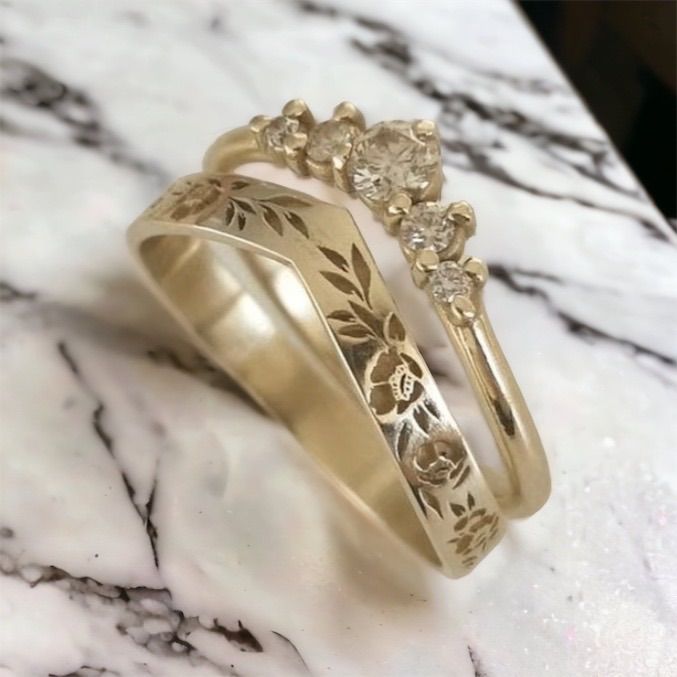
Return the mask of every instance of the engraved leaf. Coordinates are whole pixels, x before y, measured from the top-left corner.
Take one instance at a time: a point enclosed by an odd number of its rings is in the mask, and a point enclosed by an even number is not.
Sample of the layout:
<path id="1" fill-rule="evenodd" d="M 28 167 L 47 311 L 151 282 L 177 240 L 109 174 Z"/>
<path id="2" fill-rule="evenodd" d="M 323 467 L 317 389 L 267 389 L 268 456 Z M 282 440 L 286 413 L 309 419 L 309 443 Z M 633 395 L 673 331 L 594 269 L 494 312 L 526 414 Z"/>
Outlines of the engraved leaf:
<path id="1" fill-rule="evenodd" d="M 229 226 L 233 220 L 235 213 L 235 207 L 232 201 L 228 201 L 224 217 L 226 226 Z"/>
<path id="2" fill-rule="evenodd" d="M 237 217 L 239 230 L 243 230 L 246 224 L 246 215 L 241 212 L 239 212 Z"/>
<path id="3" fill-rule="evenodd" d="M 396 447 L 398 455 L 401 458 L 404 453 L 405 452 L 410 440 L 412 431 L 411 426 L 407 421 L 401 428 L 397 439 L 397 443 Z"/>
<path id="4" fill-rule="evenodd" d="M 398 341 L 402 341 L 406 338 L 406 333 L 403 325 L 401 321 L 395 313 L 391 313 L 387 320 L 387 335 L 391 340 Z"/>
<path id="5" fill-rule="evenodd" d="M 339 253 L 331 249 L 325 247 L 319 246 L 319 250 L 324 254 L 324 256 L 340 269 L 344 271 L 349 271 L 349 266 L 347 260 Z"/>
<path id="6" fill-rule="evenodd" d="M 343 336 L 355 338 L 365 338 L 370 336 L 370 333 L 363 325 L 353 324 L 339 329 L 338 333 Z"/>
<path id="7" fill-rule="evenodd" d="M 331 313 L 327 316 L 329 320 L 330 319 L 341 321 L 354 321 L 354 315 L 348 311 L 344 310 L 338 310 Z"/>
<path id="8" fill-rule="evenodd" d="M 468 509 L 472 510 L 476 504 L 475 500 L 472 494 L 468 493 L 467 500 Z"/>
<path id="9" fill-rule="evenodd" d="M 435 513 L 438 517 L 442 518 L 442 514 L 441 507 L 438 500 L 436 496 L 428 492 L 421 488 L 417 491 L 425 507 L 429 510 Z"/>
<path id="10" fill-rule="evenodd" d="M 247 201 L 243 199 L 232 198 L 232 201 L 242 210 L 251 214 L 255 214 L 255 211 L 251 204 Z"/>
<path id="11" fill-rule="evenodd" d="M 423 431 L 428 432 L 430 425 L 430 421 L 429 416 L 425 410 L 418 407 L 414 409 L 413 415 L 416 422 L 420 427 Z"/>
<path id="12" fill-rule="evenodd" d="M 458 479 L 453 486 L 454 489 L 460 486 L 465 481 L 468 476 L 470 472 L 470 467 L 466 466 Z"/>
<path id="13" fill-rule="evenodd" d="M 370 311 L 359 304 L 352 301 L 348 302 L 358 318 L 374 331 L 377 336 L 383 337 L 383 322 Z"/>
<path id="14" fill-rule="evenodd" d="M 304 221 L 297 215 L 291 212 L 286 212 L 285 217 L 288 223 L 295 229 L 307 238 L 309 238 L 309 233 L 306 225 Z"/>
<path id="15" fill-rule="evenodd" d="M 362 254 L 357 246 L 353 244 L 351 251 L 352 266 L 355 273 L 364 293 L 365 300 L 369 305 L 369 294 L 371 274 L 368 266 Z"/>
<path id="16" fill-rule="evenodd" d="M 266 199 L 266 201 L 283 207 L 292 208 L 311 207 L 311 203 L 294 196 L 288 195 L 280 195 L 278 196 L 274 196 Z"/>
<path id="17" fill-rule="evenodd" d="M 245 188 L 249 186 L 249 182 L 242 180 L 236 180 L 231 183 L 231 189 L 234 190 L 240 190 Z"/>
<path id="18" fill-rule="evenodd" d="M 449 506 L 451 510 L 455 516 L 459 517 L 463 516 L 466 510 L 466 508 L 462 505 L 461 504 L 449 503 Z"/>
<path id="19" fill-rule="evenodd" d="M 263 204 L 263 218 L 266 223 L 281 236 L 283 233 L 283 228 L 282 223 L 279 216 L 274 210 L 267 206 Z"/>
<path id="20" fill-rule="evenodd" d="M 336 288 L 346 294 L 355 294 L 359 297 L 362 296 L 358 288 L 349 280 L 341 275 L 338 274 L 331 271 L 320 271 L 323 276 Z"/>
<path id="21" fill-rule="evenodd" d="M 438 421 L 441 417 L 440 411 L 433 401 L 426 399 L 424 403 L 425 406 L 428 410 Z"/>

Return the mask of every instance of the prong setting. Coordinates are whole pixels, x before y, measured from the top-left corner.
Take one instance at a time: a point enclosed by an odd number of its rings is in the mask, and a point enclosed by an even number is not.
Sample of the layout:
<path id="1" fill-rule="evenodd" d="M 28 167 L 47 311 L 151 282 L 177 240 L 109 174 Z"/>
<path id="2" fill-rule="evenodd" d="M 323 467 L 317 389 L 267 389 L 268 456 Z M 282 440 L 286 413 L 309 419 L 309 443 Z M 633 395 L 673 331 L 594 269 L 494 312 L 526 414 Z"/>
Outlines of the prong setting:
<path id="1" fill-rule="evenodd" d="M 341 153 L 334 156 L 332 160 L 331 171 L 334 184 L 341 190 L 347 193 L 352 193 L 352 187 L 347 176 L 346 168 L 346 164 L 352 148 L 352 144 L 346 144 L 343 148 Z"/>
<path id="2" fill-rule="evenodd" d="M 488 269 L 485 262 L 475 257 L 468 257 L 463 264 L 464 269 L 473 279 L 477 288 L 482 288 L 487 282 L 489 275 Z"/>
<path id="3" fill-rule="evenodd" d="M 451 320 L 455 325 L 460 326 L 467 325 L 473 322 L 476 317 L 476 309 L 474 304 L 468 297 L 458 296 L 453 300 L 449 306 L 448 313 Z"/>
<path id="4" fill-rule="evenodd" d="M 308 106 L 304 100 L 300 99 L 294 99 L 287 102 L 282 109 L 282 115 L 286 117 L 298 120 L 299 122 L 304 128 L 309 129 L 313 127 L 315 123 L 314 118 Z"/>
<path id="5" fill-rule="evenodd" d="M 333 112 L 332 119 L 336 121 L 345 121 L 354 125 L 360 131 L 364 131 L 366 125 L 364 116 L 358 108 L 352 103 L 348 101 L 343 101 L 336 106 Z"/>
<path id="6" fill-rule="evenodd" d="M 257 115 L 252 118 L 249 124 L 249 129 L 258 137 L 266 126 L 271 122 L 273 118 L 269 116 L 261 115 Z"/>
<path id="7" fill-rule="evenodd" d="M 402 218 L 408 214 L 412 206 L 412 200 L 410 196 L 403 192 L 395 194 L 388 202 L 384 211 L 383 220 L 385 227 L 390 234 L 397 234 Z"/>
<path id="8" fill-rule="evenodd" d="M 465 201 L 458 201 L 449 205 L 448 212 L 449 217 L 459 229 L 462 229 L 466 238 L 471 238 L 475 233 L 476 227 L 476 223 L 474 211 L 470 204 Z"/>
<path id="9" fill-rule="evenodd" d="M 283 147 L 286 163 L 297 175 L 304 176 L 308 174 L 304 150 L 308 140 L 308 135 L 304 132 L 295 132 L 285 136 Z"/>
<path id="10" fill-rule="evenodd" d="M 476 223 L 473 208 L 466 201 L 457 201 L 445 206 L 438 202 L 443 179 L 438 128 L 434 121 L 422 119 L 411 122 L 395 121 L 380 123 L 366 130 L 364 116 L 354 104 L 344 101 L 335 107 L 330 119 L 317 125 L 307 104 L 301 98 L 286 102 L 279 117 L 255 116 L 249 126 L 261 148 L 267 151 L 273 161 L 286 164 L 298 175 L 311 175 L 359 197 L 383 223 L 388 232 L 399 237 L 401 247 L 410 264 L 415 285 L 428 289 L 432 297 L 455 325 L 467 324 L 473 321 L 477 313 L 476 299 L 488 276 L 487 266 L 474 256 L 459 261 L 467 239 L 475 233 Z"/>
<path id="11" fill-rule="evenodd" d="M 412 125 L 412 129 L 415 136 L 421 141 L 426 142 L 432 139 L 439 139 L 436 122 L 426 119 L 422 119 L 420 120 L 416 120 Z"/>

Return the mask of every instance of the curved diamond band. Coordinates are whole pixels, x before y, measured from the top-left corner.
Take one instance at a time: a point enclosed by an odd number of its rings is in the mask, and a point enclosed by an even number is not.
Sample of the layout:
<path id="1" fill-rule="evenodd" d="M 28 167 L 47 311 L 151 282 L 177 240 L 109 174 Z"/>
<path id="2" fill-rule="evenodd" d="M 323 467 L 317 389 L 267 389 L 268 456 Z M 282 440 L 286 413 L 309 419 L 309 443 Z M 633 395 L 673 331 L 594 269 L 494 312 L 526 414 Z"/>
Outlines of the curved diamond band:
<path id="1" fill-rule="evenodd" d="M 180 179 L 130 226 L 129 242 L 156 293 L 207 355 L 236 379 L 267 410 L 285 422 L 309 451 L 416 551 L 454 578 L 466 574 L 498 542 L 504 529 L 501 515 L 526 516 L 538 509 L 549 495 L 549 475 L 545 457 L 531 418 L 490 327 L 481 299 L 487 272 L 483 262 L 463 254 L 465 242 L 475 230 L 474 212 L 466 202 L 438 203 L 442 181 L 440 145 L 435 125 L 428 121 L 381 123 L 367 129 L 362 115 L 351 103 L 338 104 L 331 119 L 318 124 L 302 100 L 287 103 L 279 117 L 255 117 L 249 125 L 221 136 L 206 153 L 203 173 Z M 492 491 L 474 460 L 425 363 L 411 339 L 357 227 L 346 210 L 280 186 L 230 174 L 238 165 L 254 161 L 272 162 L 325 181 L 359 197 L 400 242 L 417 285 L 426 290 L 466 370 L 511 479 L 509 492 Z"/>

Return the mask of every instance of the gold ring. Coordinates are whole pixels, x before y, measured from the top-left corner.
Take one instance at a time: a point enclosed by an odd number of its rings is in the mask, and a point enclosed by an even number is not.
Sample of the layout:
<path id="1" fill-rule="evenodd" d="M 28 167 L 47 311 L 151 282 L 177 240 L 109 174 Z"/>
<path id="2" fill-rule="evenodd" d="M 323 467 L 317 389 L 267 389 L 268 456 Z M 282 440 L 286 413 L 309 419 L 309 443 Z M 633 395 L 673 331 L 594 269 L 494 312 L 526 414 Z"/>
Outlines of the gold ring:
<path id="1" fill-rule="evenodd" d="M 500 539 L 504 530 L 504 517 L 527 517 L 542 506 L 551 491 L 547 461 L 532 420 L 492 330 L 481 299 L 488 269 L 480 260 L 463 255 L 465 241 L 476 229 L 473 210 L 466 202 L 439 203 L 442 178 L 440 143 L 435 124 L 428 120 L 383 122 L 366 129 L 363 116 L 352 103 L 339 103 L 331 119 L 317 124 L 303 100 L 286 103 L 279 117 L 255 117 L 248 126 L 223 134 L 206 153 L 203 172 L 179 179 L 129 227 L 129 243 L 153 290 L 204 353 L 239 382 L 269 413 L 285 423 L 303 445 L 361 505 L 365 505 L 418 553 L 453 578 L 467 574 Z M 465 369 L 508 472 L 510 491 L 491 491 L 406 326 L 349 211 L 288 188 L 231 173 L 239 165 L 254 161 L 270 162 L 319 179 L 357 196 L 400 242 L 417 286 L 426 291 Z"/>

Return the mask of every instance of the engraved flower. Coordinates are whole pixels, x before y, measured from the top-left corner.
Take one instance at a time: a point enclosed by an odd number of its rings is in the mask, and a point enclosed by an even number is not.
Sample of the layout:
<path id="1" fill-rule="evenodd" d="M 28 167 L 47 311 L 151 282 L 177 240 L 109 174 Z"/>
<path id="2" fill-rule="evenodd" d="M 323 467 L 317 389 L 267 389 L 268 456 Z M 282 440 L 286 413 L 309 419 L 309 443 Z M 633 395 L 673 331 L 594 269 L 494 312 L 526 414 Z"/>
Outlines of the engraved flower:
<path id="1" fill-rule="evenodd" d="M 408 477 L 413 484 L 432 488 L 440 486 L 450 481 L 456 481 L 454 486 L 458 486 L 467 476 L 469 469 L 466 450 L 458 441 L 437 438 L 429 440 L 415 448 L 410 455 L 404 459 Z"/>
<path id="2" fill-rule="evenodd" d="M 406 353 L 403 344 L 405 333 L 404 327 L 396 315 L 391 314 L 386 321 L 386 336 L 388 340 L 388 347 L 381 351 L 368 374 L 369 379 L 372 386 L 369 397 L 369 402 L 372 409 L 376 414 L 382 416 L 395 410 L 399 415 L 421 397 L 424 391 L 421 381 L 423 374 L 422 370 L 416 360 Z"/>
<path id="3" fill-rule="evenodd" d="M 451 504 L 451 509 L 459 518 L 453 527 L 457 535 L 448 542 L 455 544 L 455 553 L 465 557 L 464 562 L 469 565 L 474 563 L 479 553 L 485 552 L 498 533 L 499 523 L 499 518 L 497 514 L 488 512 L 486 508 L 476 508 L 474 497 L 468 493 L 467 505 Z"/>
<path id="4" fill-rule="evenodd" d="M 174 205 L 169 215 L 172 219 L 179 220 L 195 215 L 214 205 L 221 196 L 223 192 L 223 187 L 218 179 L 210 178 L 202 182 L 197 182 L 190 180 L 185 183 L 185 191 L 180 196 Z"/>

